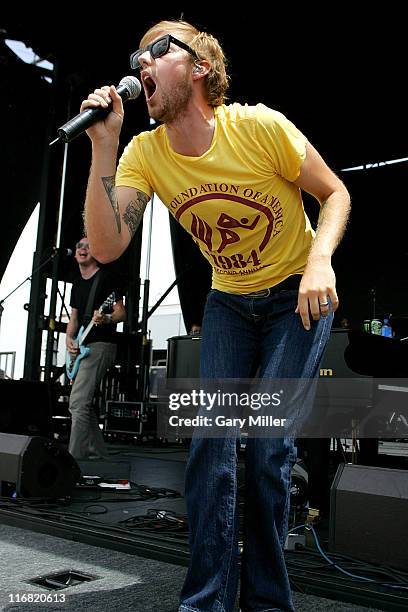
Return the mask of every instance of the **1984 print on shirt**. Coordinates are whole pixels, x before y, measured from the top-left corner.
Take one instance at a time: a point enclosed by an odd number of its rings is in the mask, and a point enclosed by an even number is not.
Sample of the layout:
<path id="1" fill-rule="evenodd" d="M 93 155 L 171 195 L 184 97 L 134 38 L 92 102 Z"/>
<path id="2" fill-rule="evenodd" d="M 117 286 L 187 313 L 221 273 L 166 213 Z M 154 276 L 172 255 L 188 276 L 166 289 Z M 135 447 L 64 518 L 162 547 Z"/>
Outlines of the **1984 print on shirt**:
<path id="1" fill-rule="evenodd" d="M 304 211 L 299 188 L 294 184 L 305 156 L 306 139 L 300 131 L 281 114 L 260 104 L 252 107 L 233 104 L 215 107 L 215 130 L 212 143 L 208 151 L 200 157 L 187 157 L 174 152 L 170 147 L 164 126 L 136 136 L 125 150 L 118 167 L 116 184 L 134 187 L 149 195 L 156 193 L 183 227 L 190 233 L 213 268 L 213 288 L 232 293 L 246 293 L 275 285 L 291 275 L 303 273 L 314 232 Z M 147 160 L 155 159 L 154 168 Z"/>

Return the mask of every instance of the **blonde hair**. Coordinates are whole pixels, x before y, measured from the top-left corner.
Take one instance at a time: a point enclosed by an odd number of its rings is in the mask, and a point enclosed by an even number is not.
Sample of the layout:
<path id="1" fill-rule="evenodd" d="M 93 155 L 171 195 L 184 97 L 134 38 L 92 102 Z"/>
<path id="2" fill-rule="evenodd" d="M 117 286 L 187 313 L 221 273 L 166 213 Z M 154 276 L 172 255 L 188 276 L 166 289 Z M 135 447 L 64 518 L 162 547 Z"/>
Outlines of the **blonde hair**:
<path id="1" fill-rule="evenodd" d="M 199 59 L 208 61 L 211 67 L 209 72 L 205 78 L 205 84 L 206 98 L 209 105 L 214 107 L 223 104 L 225 100 L 229 77 L 226 72 L 226 66 L 227 62 L 222 49 L 217 39 L 211 35 L 204 32 L 199 32 L 193 25 L 181 20 L 164 20 L 151 27 L 145 34 L 140 42 L 140 48 L 144 47 L 151 42 L 162 35 L 168 34 L 172 34 L 177 38 L 186 43 L 195 51 Z"/>

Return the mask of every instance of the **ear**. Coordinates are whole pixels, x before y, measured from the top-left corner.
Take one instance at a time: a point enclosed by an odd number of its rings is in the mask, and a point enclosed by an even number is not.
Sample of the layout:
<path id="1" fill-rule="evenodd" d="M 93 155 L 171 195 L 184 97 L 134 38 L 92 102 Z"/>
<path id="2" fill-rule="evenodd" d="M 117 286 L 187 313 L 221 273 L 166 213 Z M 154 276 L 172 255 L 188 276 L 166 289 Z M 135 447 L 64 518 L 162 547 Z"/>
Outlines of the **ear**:
<path id="1" fill-rule="evenodd" d="M 192 75 L 194 80 L 197 80 L 204 77 L 205 76 L 210 72 L 211 68 L 211 66 L 209 62 L 205 60 L 196 60 L 192 68 Z"/>

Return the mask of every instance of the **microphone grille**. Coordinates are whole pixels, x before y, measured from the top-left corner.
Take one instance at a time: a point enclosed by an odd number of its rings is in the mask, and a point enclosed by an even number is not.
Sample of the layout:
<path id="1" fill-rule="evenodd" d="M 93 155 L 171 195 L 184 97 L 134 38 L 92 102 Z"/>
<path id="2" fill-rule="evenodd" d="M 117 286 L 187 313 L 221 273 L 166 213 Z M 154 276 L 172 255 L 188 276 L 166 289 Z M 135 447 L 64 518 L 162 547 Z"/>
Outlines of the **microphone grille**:
<path id="1" fill-rule="evenodd" d="M 138 97 L 141 91 L 141 83 L 136 77 L 132 76 L 126 76 L 120 80 L 119 85 L 125 86 L 129 94 L 129 99 L 134 99 Z"/>

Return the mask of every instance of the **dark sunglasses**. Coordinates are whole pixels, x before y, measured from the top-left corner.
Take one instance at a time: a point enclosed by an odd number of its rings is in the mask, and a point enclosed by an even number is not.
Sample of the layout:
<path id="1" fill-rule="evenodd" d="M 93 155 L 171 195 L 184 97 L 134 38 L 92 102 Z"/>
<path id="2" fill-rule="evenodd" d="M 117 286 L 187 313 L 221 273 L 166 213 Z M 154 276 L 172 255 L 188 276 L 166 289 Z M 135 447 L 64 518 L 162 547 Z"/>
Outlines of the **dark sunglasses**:
<path id="1" fill-rule="evenodd" d="M 88 243 L 78 242 L 76 245 L 76 249 L 88 249 L 89 251 L 89 245 Z"/>
<path id="2" fill-rule="evenodd" d="M 171 42 L 173 43 L 191 54 L 196 60 L 199 59 L 195 51 L 187 44 L 174 37 L 171 34 L 167 34 L 145 47 L 138 50 L 131 54 L 130 59 L 130 65 L 132 70 L 140 69 L 139 57 L 148 50 L 152 57 L 156 59 L 166 54 L 169 50 Z"/>

